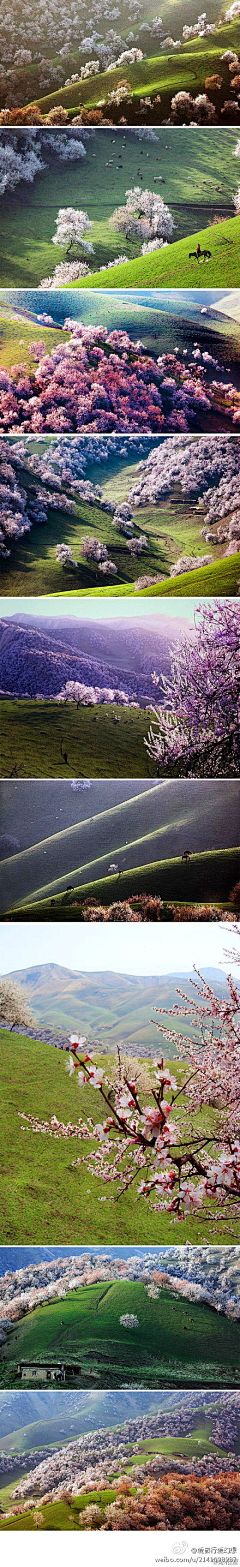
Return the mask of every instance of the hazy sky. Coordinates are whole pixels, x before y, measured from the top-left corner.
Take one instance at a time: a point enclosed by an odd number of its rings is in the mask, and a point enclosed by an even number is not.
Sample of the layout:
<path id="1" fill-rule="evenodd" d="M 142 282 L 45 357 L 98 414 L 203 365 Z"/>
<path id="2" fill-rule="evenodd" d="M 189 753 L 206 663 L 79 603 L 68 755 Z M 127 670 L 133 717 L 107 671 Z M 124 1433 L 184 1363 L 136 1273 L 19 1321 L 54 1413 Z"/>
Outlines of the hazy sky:
<path id="1" fill-rule="evenodd" d="M 131 601 L 115 599 L 109 599 L 106 609 L 106 601 L 94 600 L 90 597 L 82 600 L 78 598 L 67 599 L 55 597 L 51 598 L 0 598 L 0 616 L 4 619 L 9 616 L 26 614 L 30 616 L 43 617 L 66 617 L 90 620 L 102 620 L 106 621 L 127 618 L 133 621 L 143 617 L 159 616 L 159 622 L 162 614 L 166 618 L 180 618 L 192 621 L 195 607 L 199 604 L 199 598 L 186 598 L 175 600 L 162 600 L 160 607 L 158 599 L 145 600 Z"/>
<path id="2" fill-rule="evenodd" d="M 223 967 L 239 974 L 239 969 L 224 958 L 224 950 L 236 945 L 226 927 L 211 925 L 161 925 L 160 929 L 152 925 L 141 927 L 111 925 L 72 925 L 69 929 L 63 924 L 27 924 L 19 922 L 15 930 L 12 926 L 1 930 L 1 972 L 5 973 L 18 969 L 51 962 L 73 970 L 92 971 L 110 970 L 121 973 L 139 974 L 144 976 L 191 970 L 194 963 L 201 967 L 219 967 L 223 959 Z"/>

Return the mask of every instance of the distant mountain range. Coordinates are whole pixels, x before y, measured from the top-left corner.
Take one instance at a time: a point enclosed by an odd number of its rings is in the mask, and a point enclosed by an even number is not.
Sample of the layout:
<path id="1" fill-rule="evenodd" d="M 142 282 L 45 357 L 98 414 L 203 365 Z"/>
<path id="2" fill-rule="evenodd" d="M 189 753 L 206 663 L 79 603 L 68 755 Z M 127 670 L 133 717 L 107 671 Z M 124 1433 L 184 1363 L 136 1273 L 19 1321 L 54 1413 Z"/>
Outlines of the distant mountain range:
<path id="1" fill-rule="evenodd" d="M 166 676 L 170 669 L 170 648 L 183 633 L 184 622 L 179 618 L 146 616 L 139 621 L 121 619 L 114 621 L 94 622 L 71 618 L 43 617 L 17 613 L 0 621 L 0 692 L 19 697 L 41 695 L 47 697 L 56 695 L 67 680 L 77 680 L 87 685 L 123 689 L 130 698 L 136 697 L 143 704 L 153 698 L 152 672 L 154 668 Z"/>
<path id="2" fill-rule="evenodd" d="M 53 963 L 12 971 L 10 977 L 24 987 L 36 1018 L 40 1023 L 59 1028 L 68 1035 L 75 1028 L 86 1033 L 89 1038 L 103 1043 L 106 1048 L 113 1049 L 117 1042 L 123 1041 L 125 1048 L 154 1055 L 160 1038 L 151 1020 L 154 1006 L 163 1005 L 167 1013 L 177 1000 L 177 987 L 191 995 L 189 983 L 189 973 L 171 973 L 164 976 L 143 976 L 113 973 L 112 971 L 94 972 L 74 971 Z M 204 968 L 203 975 L 220 996 L 226 996 L 227 990 L 226 976 L 220 969 Z M 176 1028 L 180 1031 L 181 1025 L 177 1019 Z M 181 1031 L 185 1031 L 184 1020 Z M 174 1018 L 170 1022 L 174 1027 Z"/>

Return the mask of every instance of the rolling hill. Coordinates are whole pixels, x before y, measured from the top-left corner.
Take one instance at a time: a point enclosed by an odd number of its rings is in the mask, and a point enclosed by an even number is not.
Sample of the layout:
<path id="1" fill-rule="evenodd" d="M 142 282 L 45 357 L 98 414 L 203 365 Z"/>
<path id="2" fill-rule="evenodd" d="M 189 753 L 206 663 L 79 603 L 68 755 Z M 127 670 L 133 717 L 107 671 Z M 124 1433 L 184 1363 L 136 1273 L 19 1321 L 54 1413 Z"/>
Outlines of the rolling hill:
<path id="1" fill-rule="evenodd" d="M 51 1391 L 40 1390 L 0 1391 L 0 1442 L 4 1448 L 4 1452 L 9 1453 L 13 1447 L 21 1453 L 24 1447 L 29 1451 L 35 1447 L 40 1447 L 43 1442 L 50 1445 L 59 1442 L 59 1426 L 64 1424 L 66 1436 L 71 1440 L 72 1421 L 74 1424 L 74 1433 L 80 1435 L 86 1431 L 110 1425 L 132 1416 L 134 1418 L 150 1409 L 158 1411 L 178 1406 L 181 1396 L 179 1392 L 152 1392 L 133 1390 L 109 1391 L 105 1394 L 102 1390 L 92 1392 L 59 1390 L 52 1388 Z"/>
<path id="2" fill-rule="evenodd" d="M 189 779 L 152 784 L 125 785 L 92 783 L 90 791 L 85 793 L 71 791 L 67 782 L 55 786 L 20 783 L 17 791 L 10 788 L 17 842 L 5 859 L 3 838 L 2 869 L 1 914 L 23 903 L 29 904 L 60 895 L 67 896 L 70 877 L 72 889 L 83 889 L 82 896 L 97 882 L 96 893 L 100 893 L 100 881 L 104 888 L 104 901 L 112 902 L 112 893 L 129 894 L 137 888 L 137 878 L 145 877 L 140 890 L 150 889 L 153 882 L 164 898 L 170 893 L 182 902 L 206 897 L 206 901 L 226 901 L 239 876 L 240 853 L 235 848 L 239 830 L 239 785 L 233 781 L 208 782 Z M 191 860 L 185 866 L 180 858 L 187 846 L 191 852 Z M 2 815 L 6 817 L 6 788 L 2 796 Z M 112 863 L 116 873 L 112 883 L 110 868 Z M 7 819 L 11 828 L 11 817 L 7 809 Z M 48 788 L 52 805 L 48 801 Z"/>
<path id="3" fill-rule="evenodd" d="M 184 239 L 178 240 L 146 256 L 140 255 L 116 267 L 109 267 L 101 272 L 101 279 L 98 273 L 93 271 L 89 277 L 72 284 L 74 289 L 96 289 L 100 283 L 101 289 L 121 287 L 181 287 L 202 286 L 203 277 L 209 287 L 220 286 L 233 289 L 238 280 L 239 268 L 240 216 L 218 222 L 212 226 L 197 225 Z M 240 316 L 238 293 L 236 289 L 230 305 L 224 299 L 218 303 L 218 310 L 224 315 L 239 322 Z M 202 250 L 207 249 L 211 252 L 210 258 L 199 262 L 190 258 L 189 252 L 194 251 L 199 242 Z"/>
<path id="4" fill-rule="evenodd" d="M 57 1025 L 69 1032 L 74 1027 L 79 1027 L 95 1038 L 100 1036 L 109 1049 L 113 1047 L 114 1042 L 122 1040 L 128 1050 L 137 1039 L 140 1048 L 155 1053 L 155 1034 L 150 1021 L 153 1005 L 166 1006 L 166 1014 L 176 999 L 176 988 L 179 986 L 189 993 L 189 973 L 180 973 L 148 977 L 132 976 L 110 972 L 81 973 L 50 963 L 12 972 L 10 977 L 23 985 L 37 1019 L 44 1023 Z M 221 970 L 209 968 L 203 971 L 208 981 L 216 987 L 218 995 L 224 996 L 227 992 L 226 979 Z"/>
<path id="5" fill-rule="evenodd" d="M 72 874 L 72 892 L 68 890 L 59 892 L 57 883 L 52 888 L 42 889 L 41 896 L 34 893 L 30 902 L 26 900 L 8 909 L 8 915 L 11 919 L 42 920 L 58 920 L 60 916 L 65 920 L 85 919 L 88 900 L 93 898 L 105 907 L 131 898 L 135 911 L 141 913 L 141 905 L 137 901 L 141 895 L 162 897 L 162 918 L 168 920 L 173 918 L 173 904 L 184 909 L 185 905 L 215 905 L 219 910 L 223 907 L 231 906 L 231 893 L 239 879 L 239 849 L 196 854 L 191 854 L 191 861 L 182 863 L 182 856 L 144 864 L 136 868 L 79 885 L 77 871 Z"/>
<path id="6" fill-rule="evenodd" d="M 139 101 L 143 96 L 148 99 L 147 108 L 150 112 L 147 122 L 161 124 L 171 113 L 171 98 L 180 91 L 188 91 L 195 98 L 199 93 L 203 93 L 206 75 L 221 73 L 221 88 L 214 96 L 217 123 L 222 124 L 221 113 L 225 100 L 229 98 L 229 75 L 226 62 L 221 59 L 227 49 L 237 51 L 239 44 L 238 21 L 236 17 L 230 24 L 223 20 L 217 25 L 213 38 L 208 39 L 199 37 L 190 40 L 170 54 L 162 50 L 160 55 L 156 52 L 136 63 L 128 65 L 127 76 L 131 91 L 124 105 L 125 116 L 129 124 L 139 123 Z M 105 103 L 112 90 L 117 90 L 119 83 L 119 70 L 114 68 L 106 73 L 100 72 L 97 77 L 91 76 L 84 82 L 76 82 L 37 99 L 38 105 L 44 118 L 52 108 L 60 104 L 68 111 L 70 120 L 84 108 L 90 115 L 90 120 L 100 100 Z M 116 119 L 120 118 L 122 105 L 119 111 L 113 107 Z M 229 110 L 229 124 L 233 122 Z M 182 116 L 184 125 L 184 106 Z M 149 107 L 149 96 L 152 101 Z"/>
<path id="7" fill-rule="evenodd" d="M 157 1300 L 150 1300 L 143 1283 L 125 1281 L 120 1283 L 93 1284 L 70 1291 L 66 1298 L 36 1308 L 14 1326 L 3 1349 L 0 1367 L 0 1380 L 6 1385 L 19 1385 L 17 1370 L 18 1361 L 28 1365 L 45 1362 L 65 1364 L 68 1386 L 76 1381 L 70 1367 L 78 1366 L 77 1387 L 112 1387 L 134 1382 L 143 1386 L 180 1385 L 229 1386 L 240 1385 L 239 1353 L 240 1325 L 215 1312 L 210 1306 L 174 1296 L 167 1286 L 162 1289 Z M 139 1327 L 127 1331 L 120 1318 L 127 1313 L 137 1315 Z"/>
<path id="8" fill-rule="evenodd" d="M 183 573 L 175 578 L 166 577 L 163 581 L 157 581 L 153 584 L 138 590 L 138 596 L 150 598 L 167 597 L 189 597 L 190 593 L 194 595 L 207 596 L 215 593 L 219 596 L 235 596 L 238 591 L 240 572 L 240 555 L 239 553 L 227 559 L 215 559 L 214 564 Z M 91 588 L 91 597 L 122 597 L 135 596 L 135 586 L 132 582 L 122 585 L 116 584 L 114 588 Z M 88 589 L 78 589 L 77 596 L 82 597 L 87 596 Z M 59 597 L 77 597 L 73 590 Z"/>

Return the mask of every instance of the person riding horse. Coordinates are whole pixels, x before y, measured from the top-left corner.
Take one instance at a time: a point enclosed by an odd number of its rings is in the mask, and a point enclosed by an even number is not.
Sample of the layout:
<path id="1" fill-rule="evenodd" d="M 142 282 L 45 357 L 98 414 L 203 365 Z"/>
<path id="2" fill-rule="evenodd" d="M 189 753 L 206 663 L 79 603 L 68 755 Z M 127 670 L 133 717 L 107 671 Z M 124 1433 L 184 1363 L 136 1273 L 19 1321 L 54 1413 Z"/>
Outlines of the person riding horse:
<path id="1" fill-rule="evenodd" d="M 209 260 L 211 257 L 211 251 L 207 249 L 202 249 L 200 243 L 198 242 L 197 246 L 195 251 L 189 253 L 189 259 L 196 259 L 198 263 L 200 260 L 203 261 Z"/>

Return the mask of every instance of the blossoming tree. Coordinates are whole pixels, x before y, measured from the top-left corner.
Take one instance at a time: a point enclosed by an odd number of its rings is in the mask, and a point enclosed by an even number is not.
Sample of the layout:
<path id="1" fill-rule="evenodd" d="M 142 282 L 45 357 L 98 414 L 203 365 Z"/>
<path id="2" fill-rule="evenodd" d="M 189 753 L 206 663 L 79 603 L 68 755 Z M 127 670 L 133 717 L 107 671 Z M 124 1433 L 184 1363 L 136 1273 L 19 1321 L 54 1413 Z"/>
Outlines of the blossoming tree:
<path id="1" fill-rule="evenodd" d="M 71 1035 L 68 1069 L 81 1089 L 90 1088 L 99 1094 L 104 1113 L 103 1123 L 90 1118 L 65 1125 L 53 1115 L 50 1123 L 40 1121 L 38 1117 L 22 1115 L 29 1130 L 56 1138 L 75 1139 L 90 1144 L 89 1152 L 74 1161 L 74 1168 L 85 1162 L 92 1177 L 115 1188 L 117 1199 L 134 1186 L 137 1199 L 145 1199 L 156 1212 L 169 1211 L 173 1222 L 197 1212 L 203 1220 L 216 1224 L 218 1217 L 233 1227 L 239 1211 L 240 1187 L 240 1151 L 239 1128 L 240 1094 L 240 1022 L 239 989 L 230 974 L 227 983 L 227 996 L 218 996 L 196 969 L 196 978 L 190 981 L 190 995 L 177 990 L 177 1001 L 169 1012 L 169 1021 L 166 1025 L 164 1008 L 154 1007 L 154 1022 L 167 1043 L 173 1044 L 182 1064 L 176 1077 L 159 1050 L 144 1088 L 139 1085 L 137 1068 L 132 1075 L 118 1053 L 118 1071 L 110 1080 L 104 1068 L 93 1060 L 85 1036 Z"/>
<path id="2" fill-rule="evenodd" d="M 190 640 L 189 636 L 183 637 L 172 654 L 170 680 L 160 676 L 159 688 L 164 694 L 164 707 L 153 708 L 153 721 L 145 742 L 149 754 L 156 762 L 157 770 L 162 772 L 177 764 L 178 771 L 189 776 L 225 776 L 239 773 L 239 716 L 240 674 L 239 653 L 240 621 L 239 605 L 228 599 L 203 604 L 198 607 L 195 617 L 195 636 Z"/>
<path id="3" fill-rule="evenodd" d="M 79 251 L 80 246 L 86 255 L 94 252 L 94 248 L 91 242 L 86 238 L 92 226 L 91 221 L 83 210 L 69 207 L 67 208 L 59 209 L 56 221 L 56 233 L 53 237 L 53 243 L 66 249 L 66 255 L 69 255 L 73 246 Z"/>
<path id="4" fill-rule="evenodd" d="M 115 230 L 122 232 L 130 239 L 138 237 L 141 241 L 161 240 L 168 240 L 171 236 L 175 225 L 169 209 L 158 193 L 154 193 L 147 189 L 143 190 L 137 186 L 126 191 L 126 205 L 115 209 L 110 222 Z"/>

